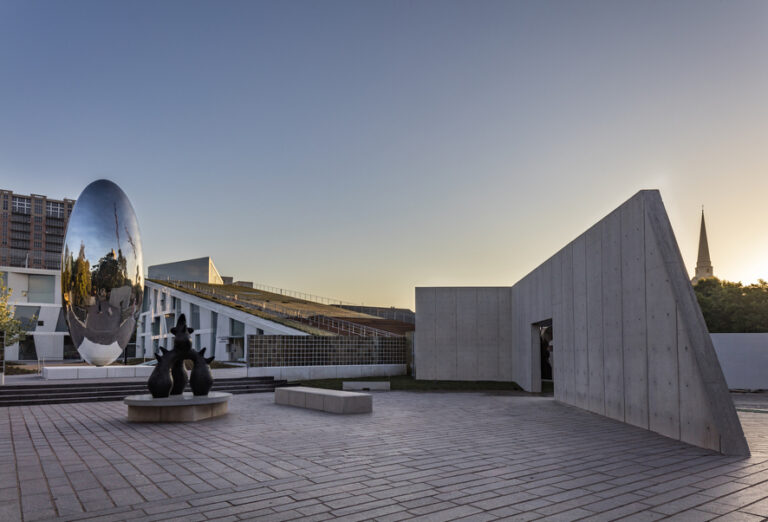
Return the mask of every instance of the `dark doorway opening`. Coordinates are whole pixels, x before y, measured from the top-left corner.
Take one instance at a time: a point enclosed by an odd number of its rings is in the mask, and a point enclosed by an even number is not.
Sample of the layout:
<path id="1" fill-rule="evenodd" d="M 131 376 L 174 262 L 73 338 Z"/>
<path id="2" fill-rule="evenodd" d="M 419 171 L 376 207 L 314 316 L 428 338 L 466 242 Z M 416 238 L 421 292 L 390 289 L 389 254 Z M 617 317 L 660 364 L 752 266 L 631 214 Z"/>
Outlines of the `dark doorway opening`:
<path id="1" fill-rule="evenodd" d="M 28 334 L 25 339 L 19 342 L 19 349 L 18 360 L 37 360 L 37 354 L 34 340 L 34 336 Z"/>
<path id="2" fill-rule="evenodd" d="M 532 342 L 534 366 L 534 380 L 539 380 L 540 384 L 540 389 L 542 393 L 554 393 L 554 356 L 553 331 L 552 318 L 532 324 Z"/>
<path id="3" fill-rule="evenodd" d="M 81 358 L 79 353 L 74 345 L 70 336 L 66 334 L 63 341 L 63 360 L 76 360 Z"/>

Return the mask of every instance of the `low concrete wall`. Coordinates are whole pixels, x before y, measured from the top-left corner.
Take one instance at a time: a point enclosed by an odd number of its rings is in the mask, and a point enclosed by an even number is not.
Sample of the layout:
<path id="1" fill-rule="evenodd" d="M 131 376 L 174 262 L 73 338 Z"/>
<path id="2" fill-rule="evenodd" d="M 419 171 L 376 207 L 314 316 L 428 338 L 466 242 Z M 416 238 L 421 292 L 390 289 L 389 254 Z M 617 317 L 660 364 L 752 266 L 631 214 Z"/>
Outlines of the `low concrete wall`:
<path id="1" fill-rule="evenodd" d="M 768 390 L 768 333 L 715 333 L 710 335 L 729 389 L 754 390 Z"/>
<path id="2" fill-rule="evenodd" d="M 152 372 L 155 366 L 145 366 L 137 365 L 135 366 L 109 366 L 105 367 L 83 366 L 52 366 L 43 368 L 43 378 L 47 380 L 93 379 L 117 378 L 136 377 L 148 377 Z"/>
<path id="3" fill-rule="evenodd" d="M 360 365 L 338 366 L 302 366 L 280 367 L 248 367 L 248 377 L 256 377 L 272 376 L 276 379 L 292 381 L 302 380 L 342 378 L 379 377 L 405 375 L 408 367 L 404 364 L 395 364 L 391 365 Z"/>

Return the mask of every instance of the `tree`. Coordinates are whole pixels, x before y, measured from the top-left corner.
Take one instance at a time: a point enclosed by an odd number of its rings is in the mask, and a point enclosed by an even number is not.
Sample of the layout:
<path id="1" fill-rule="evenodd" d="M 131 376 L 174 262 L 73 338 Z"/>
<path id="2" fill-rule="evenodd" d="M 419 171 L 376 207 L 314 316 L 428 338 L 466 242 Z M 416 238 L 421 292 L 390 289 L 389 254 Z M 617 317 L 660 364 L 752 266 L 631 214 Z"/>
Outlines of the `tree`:
<path id="1" fill-rule="evenodd" d="M 72 293 L 70 297 L 72 306 L 81 307 L 86 306 L 89 295 L 90 296 L 92 287 L 89 261 L 85 258 L 85 247 L 81 243 L 79 254 L 76 260 L 72 263 L 72 268 L 69 274 L 70 279 L 65 286 Z"/>
<path id="2" fill-rule="evenodd" d="M 6 288 L 1 279 L 0 281 L 0 353 L 4 360 L 4 349 L 6 345 L 11 345 L 24 339 L 25 333 L 22 323 L 14 317 L 15 307 L 9 304 L 9 300 L 13 291 Z"/>
<path id="3" fill-rule="evenodd" d="M 758 283 L 745 286 L 740 283 L 722 281 L 716 278 L 710 278 L 699 281 L 694 287 L 695 292 L 709 331 L 713 333 L 749 333 L 768 332 L 768 282 L 760 279 Z"/>

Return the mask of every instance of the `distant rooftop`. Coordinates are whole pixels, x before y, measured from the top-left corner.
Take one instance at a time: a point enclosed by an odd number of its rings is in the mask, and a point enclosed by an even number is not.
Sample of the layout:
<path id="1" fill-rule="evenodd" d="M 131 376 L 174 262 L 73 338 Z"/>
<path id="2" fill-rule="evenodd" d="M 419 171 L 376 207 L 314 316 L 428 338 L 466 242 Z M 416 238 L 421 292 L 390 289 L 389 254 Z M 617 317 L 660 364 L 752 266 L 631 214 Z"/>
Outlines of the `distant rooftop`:
<path id="1" fill-rule="evenodd" d="M 245 312 L 295 328 L 314 335 L 401 335 L 413 329 L 414 325 L 390 320 L 343 308 L 234 284 L 226 285 L 184 281 L 156 280 L 150 279 L 151 282 L 164 285 L 192 295 L 238 309 Z"/>
<path id="2" fill-rule="evenodd" d="M 210 257 L 203 257 L 193 259 L 149 266 L 148 271 L 148 278 L 158 280 L 187 281 L 221 285 L 223 282 L 222 278 Z"/>

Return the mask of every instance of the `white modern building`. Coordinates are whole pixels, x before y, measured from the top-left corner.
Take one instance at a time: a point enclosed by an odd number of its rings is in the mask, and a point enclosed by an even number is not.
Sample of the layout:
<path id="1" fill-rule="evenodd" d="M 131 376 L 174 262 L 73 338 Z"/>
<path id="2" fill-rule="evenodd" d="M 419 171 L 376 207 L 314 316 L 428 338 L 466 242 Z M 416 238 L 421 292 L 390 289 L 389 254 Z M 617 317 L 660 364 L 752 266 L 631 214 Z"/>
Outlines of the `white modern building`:
<path id="1" fill-rule="evenodd" d="M 167 263 L 163 264 L 153 265 L 148 268 L 148 278 L 158 280 L 171 280 L 193 282 L 198 282 L 222 285 L 224 281 L 210 257 L 202 257 L 193 259 Z"/>
<path id="2" fill-rule="evenodd" d="M 15 307 L 15 317 L 23 322 L 28 333 L 24 341 L 5 347 L 5 360 L 50 360 L 79 359 L 80 357 L 71 342 L 62 307 L 60 271 L 56 270 L 0 266 L 0 280 L 12 293 L 9 303 Z"/>
<path id="3" fill-rule="evenodd" d="M 159 347 L 172 348 L 173 336 L 170 331 L 175 325 L 179 315 L 184 313 L 189 327 L 194 329 L 193 337 L 193 347 L 198 350 L 206 348 L 206 355 L 215 355 L 217 361 L 246 361 L 246 337 L 256 335 L 280 335 L 303 336 L 307 333 L 238 309 L 232 306 L 194 295 L 169 285 L 147 280 L 145 286 L 144 302 L 139 320 L 136 343 L 136 357 L 153 358 Z"/>

